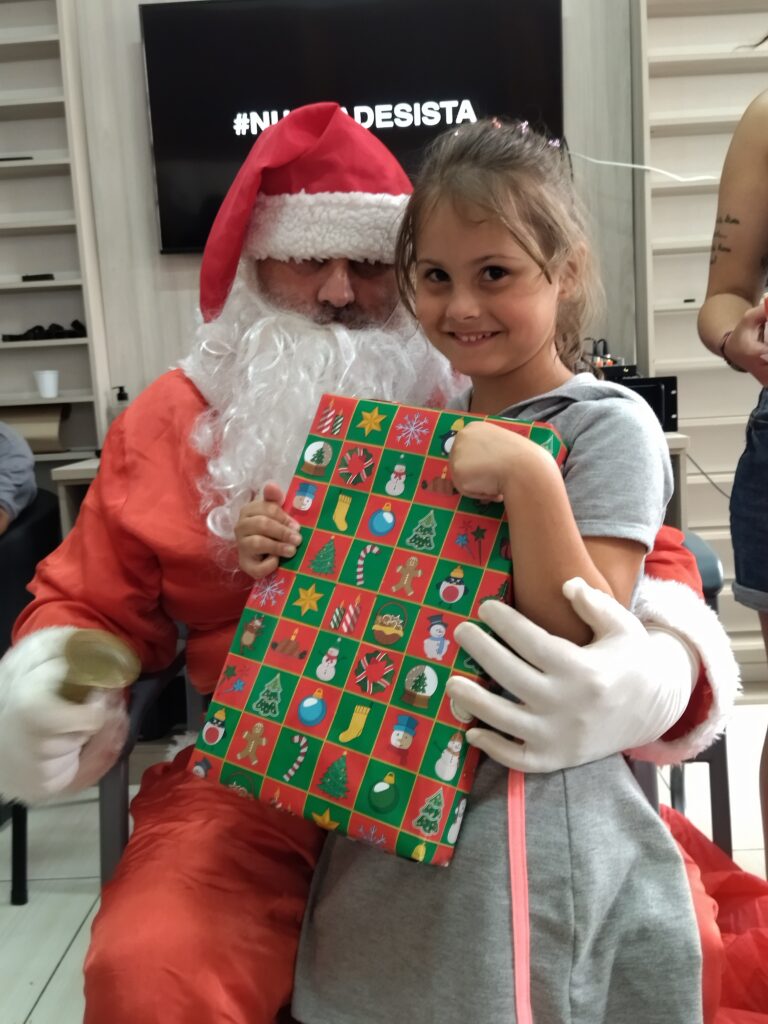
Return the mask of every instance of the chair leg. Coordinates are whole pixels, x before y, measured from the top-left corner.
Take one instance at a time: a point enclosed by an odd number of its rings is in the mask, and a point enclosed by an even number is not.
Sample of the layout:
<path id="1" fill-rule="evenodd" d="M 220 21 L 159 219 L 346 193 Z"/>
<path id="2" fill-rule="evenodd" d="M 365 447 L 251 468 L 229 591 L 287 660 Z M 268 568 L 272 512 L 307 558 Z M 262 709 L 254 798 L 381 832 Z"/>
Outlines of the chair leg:
<path id="1" fill-rule="evenodd" d="M 12 866 L 11 889 L 11 904 L 16 905 L 25 905 L 28 901 L 27 870 L 28 847 L 27 838 L 27 807 L 19 803 L 13 803 L 11 810 L 11 822 Z"/>
<path id="2" fill-rule="evenodd" d="M 684 816 L 686 804 L 685 795 L 684 764 L 670 766 L 670 801 L 672 808 Z"/>
<path id="3" fill-rule="evenodd" d="M 714 843 L 722 849 L 728 856 L 732 858 L 732 840 L 726 742 L 725 735 L 722 735 L 705 754 L 709 765 L 710 797 L 712 821 L 712 836 Z"/>
<path id="4" fill-rule="evenodd" d="M 102 887 L 111 880 L 124 849 L 128 841 L 129 830 L 128 757 L 122 757 L 101 780 L 99 786 L 99 820 L 101 881 Z"/>

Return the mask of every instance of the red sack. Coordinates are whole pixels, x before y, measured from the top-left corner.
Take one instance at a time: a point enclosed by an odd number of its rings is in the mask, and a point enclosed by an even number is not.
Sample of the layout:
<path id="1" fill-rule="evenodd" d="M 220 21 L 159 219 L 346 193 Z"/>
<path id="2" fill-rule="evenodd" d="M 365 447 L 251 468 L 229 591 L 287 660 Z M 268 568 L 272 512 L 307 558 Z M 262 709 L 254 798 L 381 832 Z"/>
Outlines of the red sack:
<path id="1" fill-rule="evenodd" d="M 704 893 L 696 892 L 696 884 L 692 881 L 700 926 L 704 920 L 702 943 L 705 954 L 704 990 L 705 1020 L 713 1020 L 710 1010 L 717 986 L 717 977 L 711 977 L 715 959 L 721 959 L 719 1005 L 714 1020 L 715 1024 L 768 1024 L 768 882 L 743 870 L 684 817 L 669 807 L 661 806 L 661 815 L 681 849 L 690 877 L 698 872 Z M 708 933 L 706 898 L 715 902 L 715 921 L 721 940 Z"/>

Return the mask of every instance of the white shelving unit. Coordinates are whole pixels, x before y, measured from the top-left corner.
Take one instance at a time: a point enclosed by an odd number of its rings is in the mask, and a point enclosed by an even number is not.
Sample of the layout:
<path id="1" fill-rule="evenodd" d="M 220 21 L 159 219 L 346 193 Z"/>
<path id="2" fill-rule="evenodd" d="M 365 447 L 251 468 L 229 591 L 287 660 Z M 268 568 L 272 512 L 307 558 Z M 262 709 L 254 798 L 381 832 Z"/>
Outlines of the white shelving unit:
<path id="1" fill-rule="evenodd" d="M 768 30 L 766 0 L 638 0 L 646 15 L 639 27 L 644 72 L 637 91 L 643 107 L 638 122 L 638 161 L 688 178 L 701 176 L 707 180 L 675 181 L 652 171 L 638 187 L 638 222 L 644 242 L 637 259 L 647 275 L 647 290 L 645 343 L 639 355 L 641 366 L 653 375 L 677 375 L 680 407 L 679 430 L 690 437 L 690 454 L 704 472 L 693 466 L 686 485 L 689 524 L 715 548 L 725 565 L 726 581 L 720 615 L 728 630 L 747 683 L 765 685 L 765 656 L 756 616 L 730 598 L 733 559 L 730 544 L 727 499 L 712 486 L 708 476 L 728 494 L 743 445 L 744 429 L 758 385 L 733 372 L 720 360 L 707 352 L 697 338 L 696 317 L 704 297 L 720 173 L 728 142 L 748 102 L 768 84 L 768 44 L 754 45 Z"/>
<path id="2" fill-rule="evenodd" d="M 59 410 L 58 451 L 42 451 L 36 454 L 41 482 L 47 484 L 50 464 L 92 457 L 105 430 L 105 407 L 109 388 L 87 164 L 79 79 L 74 72 L 78 62 L 74 0 L 0 0 L 0 281 L 0 332 L 17 335 L 37 326 L 47 329 L 53 324 L 69 330 L 75 319 L 86 325 L 88 337 L 0 341 L 0 418 L 22 426 Z M 58 369 L 60 390 L 56 399 L 42 399 L 34 388 L 33 369 Z M 24 281 L 22 275 L 53 273 L 53 279 Z"/>

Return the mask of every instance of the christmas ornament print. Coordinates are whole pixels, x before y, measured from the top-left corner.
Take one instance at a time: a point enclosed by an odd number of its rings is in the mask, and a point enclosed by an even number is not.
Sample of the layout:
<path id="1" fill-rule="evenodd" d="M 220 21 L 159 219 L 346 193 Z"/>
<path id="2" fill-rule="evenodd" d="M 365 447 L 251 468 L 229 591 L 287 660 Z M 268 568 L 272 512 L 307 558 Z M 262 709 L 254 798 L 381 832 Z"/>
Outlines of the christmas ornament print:
<path id="1" fill-rule="evenodd" d="M 314 694 L 303 699 L 298 707 L 297 713 L 300 721 L 307 726 L 315 726 L 321 723 L 326 716 L 328 710 L 326 701 L 323 698 L 323 690 L 319 688 L 314 691 Z"/>
<path id="2" fill-rule="evenodd" d="M 391 504 L 386 503 L 379 509 L 375 510 L 369 519 L 368 524 L 369 529 L 375 536 L 384 537 L 393 530 L 396 524 L 396 518 L 391 509 Z"/>
<path id="3" fill-rule="evenodd" d="M 371 786 L 368 795 L 368 802 L 373 810 L 383 814 L 391 812 L 398 804 L 400 797 L 400 791 L 396 784 L 396 778 L 394 772 L 388 772 L 382 779 Z"/>

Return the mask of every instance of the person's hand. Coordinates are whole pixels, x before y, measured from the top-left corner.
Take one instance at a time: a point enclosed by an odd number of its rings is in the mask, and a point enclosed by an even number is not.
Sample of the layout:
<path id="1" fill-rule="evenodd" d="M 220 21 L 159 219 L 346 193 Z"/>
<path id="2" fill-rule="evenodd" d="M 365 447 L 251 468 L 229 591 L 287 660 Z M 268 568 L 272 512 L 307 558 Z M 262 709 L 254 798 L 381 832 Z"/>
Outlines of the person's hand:
<path id="1" fill-rule="evenodd" d="M 479 500 L 502 500 L 504 491 L 514 473 L 524 470 L 525 461 L 540 458 L 543 450 L 523 436 L 488 422 L 472 422 L 459 431 L 454 439 L 449 458 L 451 479 L 455 487 L 462 495 Z"/>
<path id="2" fill-rule="evenodd" d="M 768 316 L 768 292 L 758 305 L 746 311 L 726 341 L 724 353 L 730 361 L 753 375 L 763 387 L 768 386 L 768 345 L 765 338 L 765 327 Z"/>
<path id="3" fill-rule="evenodd" d="M 277 569 L 280 557 L 289 558 L 293 556 L 301 539 L 299 524 L 280 508 L 285 498 L 283 492 L 276 484 L 269 482 L 264 486 L 262 499 L 256 500 L 243 507 L 235 528 L 235 534 L 238 544 L 238 555 L 240 568 L 255 579 L 265 578 Z"/>
<path id="4" fill-rule="evenodd" d="M 24 636 L 0 661 L 0 795 L 32 804 L 55 794 L 91 785 L 115 762 L 125 737 L 125 711 L 114 702 L 121 695 L 92 693 L 84 704 L 72 703 L 58 695 L 68 667 L 63 654 L 65 645 L 76 627 L 52 627 Z M 81 764 L 81 754 L 91 744 L 88 771 L 84 757 Z"/>
<path id="5" fill-rule="evenodd" d="M 686 708 L 698 670 L 685 643 L 669 632 L 648 633 L 634 615 L 609 596 L 577 578 L 564 583 L 563 592 L 580 618 L 594 630 L 594 641 L 583 647 L 548 633 L 515 610 L 495 600 L 480 605 L 480 617 L 512 651 L 475 624 L 463 622 L 455 629 L 455 638 L 488 675 L 522 703 L 489 692 L 475 682 L 454 675 L 448 682 L 448 692 L 459 710 L 472 715 L 491 728 L 473 727 L 467 733 L 468 741 L 505 766 L 531 772 L 549 772 L 582 764 L 656 740 L 679 719 Z"/>

